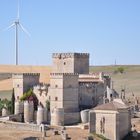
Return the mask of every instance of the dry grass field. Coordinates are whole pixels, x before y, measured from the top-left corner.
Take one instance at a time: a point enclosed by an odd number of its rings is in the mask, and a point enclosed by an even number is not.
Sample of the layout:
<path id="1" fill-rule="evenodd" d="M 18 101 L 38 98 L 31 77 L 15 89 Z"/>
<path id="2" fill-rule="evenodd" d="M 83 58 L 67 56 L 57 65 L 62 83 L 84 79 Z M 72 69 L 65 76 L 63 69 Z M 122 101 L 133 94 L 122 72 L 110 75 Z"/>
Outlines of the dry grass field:
<path id="1" fill-rule="evenodd" d="M 129 96 L 133 94 L 140 96 L 140 65 L 124 65 L 120 66 L 91 66 L 90 68 L 90 72 L 103 72 L 109 74 L 112 78 L 114 84 L 114 88 L 120 93 L 121 89 L 124 88 L 126 89 L 126 94 Z M 45 82 L 43 83 L 49 82 L 49 75 L 52 69 L 51 66 L 14 66 L 4 65 L 0 65 L 0 73 L 40 73 L 41 77 L 40 78 L 40 82 Z M 4 98 L 6 94 L 9 95 L 9 92 L 12 88 L 12 80 L 10 79 L 6 79 L 4 80 L 0 80 L 0 97 L 3 98 Z M 123 74 L 117 73 L 115 75 L 114 71 L 115 71 L 120 67 L 121 67 L 124 69 L 124 73 Z"/>
<path id="2" fill-rule="evenodd" d="M 52 67 L 51 69 L 51 66 L 26 66 L 20 65 L 22 66 L 18 65 L 20 66 L 10 65 L 0 65 L 0 73 L 40 73 L 40 82 L 48 82 L 49 80 L 49 75 L 51 71 Z"/>
<path id="3" fill-rule="evenodd" d="M 6 65 L 0 65 L 0 74 L 4 73 L 8 73 L 7 75 L 7 79 L 3 79 L 2 77 L 4 77 L 0 75 L 0 97 L 1 99 L 6 98 L 10 99 L 11 98 L 12 84 L 12 80 L 9 76 L 9 73 L 40 73 L 40 82 L 44 83 L 48 83 L 50 79 L 49 77 L 51 70 L 51 66 L 22 66 Z"/>

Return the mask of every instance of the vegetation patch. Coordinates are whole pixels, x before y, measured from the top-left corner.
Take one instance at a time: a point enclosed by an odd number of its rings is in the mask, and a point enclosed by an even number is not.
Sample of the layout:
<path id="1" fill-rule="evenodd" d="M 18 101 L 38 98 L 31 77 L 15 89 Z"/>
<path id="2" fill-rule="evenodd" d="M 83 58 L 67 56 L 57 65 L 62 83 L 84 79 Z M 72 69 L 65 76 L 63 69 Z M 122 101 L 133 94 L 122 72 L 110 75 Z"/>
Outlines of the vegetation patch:
<path id="1" fill-rule="evenodd" d="M 93 138 L 96 138 L 98 140 L 110 140 L 108 139 L 102 135 L 100 134 L 92 133 L 91 136 L 92 134 Z"/>
<path id="2" fill-rule="evenodd" d="M 22 101 L 33 101 L 34 105 L 34 109 L 37 110 L 38 102 L 38 100 L 36 96 L 33 92 L 33 90 L 31 87 L 27 92 L 26 91 L 20 99 Z"/>
<path id="3" fill-rule="evenodd" d="M 114 74 L 121 73 L 119 74 L 123 74 L 125 71 L 124 67 L 118 67 L 118 68 L 114 70 Z"/>

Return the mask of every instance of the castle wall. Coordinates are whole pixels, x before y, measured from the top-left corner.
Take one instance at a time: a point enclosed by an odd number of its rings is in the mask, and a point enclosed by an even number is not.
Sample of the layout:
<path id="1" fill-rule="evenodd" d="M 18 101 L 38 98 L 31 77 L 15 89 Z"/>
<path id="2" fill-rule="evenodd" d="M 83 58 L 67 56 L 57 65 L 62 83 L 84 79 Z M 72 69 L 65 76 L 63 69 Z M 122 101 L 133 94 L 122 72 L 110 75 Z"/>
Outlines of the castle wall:
<path id="1" fill-rule="evenodd" d="M 39 84 L 39 76 L 41 75 L 37 74 L 24 74 L 23 79 L 24 88 L 23 91 L 26 92 L 27 90 L 35 85 Z"/>
<path id="2" fill-rule="evenodd" d="M 29 131 L 40 131 L 40 126 L 39 126 L 35 124 L 30 124 L 15 122 L 9 121 L 5 121 L 4 126 L 5 124 L 5 127 L 12 129 L 20 130 Z"/>
<path id="3" fill-rule="evenodd" d="M 103 102 L 103 97 L 106 89 L 104 88 L 107 87 L 103 84 L 105 83 L 99 82 L 100 83 L 96 82 L 80 82 L 79 85 L 79 103 L 81 107 L 90 108 L 96 106 L 98 104 L 102 104 Z"/>
<path id="4" fill-rule="evenodd" d="M 65 125 L 74 124 L 78 122 L 79 122 L 80 118 L 80 113 L 78 112 L 73 112 L 71 113 L 70 111 L 69 113 L 65 113 L 64 116 L 64 123 Z"/>
<path id="5" fill-rule="evenodd" d="M 94 83 L 86 83 L 82 82 L 84 83 L 79 83 L 79 102 L 80 106 L 84 108 L 85 107 L 86 108 L 90 108 L 96 105 L 96 88 Z"/>
<path id="6" fill-rule="evenodd" d="M 75 57 L 74 62 L 74 70 L 76 73 L 83 74 L 89 74 L 89 54 L 83 54 L 83 56 L 79 56 Z"/>

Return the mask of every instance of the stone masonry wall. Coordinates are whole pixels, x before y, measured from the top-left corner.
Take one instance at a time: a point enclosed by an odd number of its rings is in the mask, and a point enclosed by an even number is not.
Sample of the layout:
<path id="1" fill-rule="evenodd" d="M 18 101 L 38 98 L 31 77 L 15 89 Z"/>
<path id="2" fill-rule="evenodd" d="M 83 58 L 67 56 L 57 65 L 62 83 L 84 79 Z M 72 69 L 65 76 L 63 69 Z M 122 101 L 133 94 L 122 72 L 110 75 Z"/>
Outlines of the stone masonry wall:
<path id="1" fill-rule="evenodd" d="M 56 73 L 72 73 L 87 74 L 89 73 L 89 54 L 85 53 L 55 53 L 52 55 L 53 61 L 53 72 Z"/>

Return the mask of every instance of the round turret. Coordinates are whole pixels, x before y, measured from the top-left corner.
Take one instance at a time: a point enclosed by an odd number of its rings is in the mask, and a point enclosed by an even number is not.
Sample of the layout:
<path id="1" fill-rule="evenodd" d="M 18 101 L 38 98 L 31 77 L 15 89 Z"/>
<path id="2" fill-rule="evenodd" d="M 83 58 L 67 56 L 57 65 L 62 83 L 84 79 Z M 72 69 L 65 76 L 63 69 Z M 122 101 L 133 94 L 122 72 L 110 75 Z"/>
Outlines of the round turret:
<path id="1" fill-rule="evenodd" d="M 51 113 L 51 125 L 62 126 L 64 125 L 64 109 L 62 108 L 54 108 Z"/>
<path id="2" fill-rule="evenodd" d="M 44 108 L 43 110 L 42 106 L 38 106 L 37 115 L 37 124 L 40 125 L 44 120 Z"/>
<path id="3" fill-rule="evenodd" d="M 34 105 L 32 101 L 28 102 L 29 101 L 25 101 L 24 104 L 24 122 L 28 122 L 29 123 L 33 121 L 34 109 Z"/>
<path id="4" fill-rule="evenodd" d="M 81 119 L 82 123 L 88 123 L 89 121 L 89 111 L 91 110 L 88 109 L 86 110 L 81 111 Z"/>
<path id="5" fill-rule="evenodd" d="M 24 112 L 24 106 L 23 102 L 17 101 L 15 103 L 15 114 L 19 114 Z"/>
<path id="6" fill-rule="evenodd" d="M 2 116 L 5 117 L 3 116 L 8 116 L 8 110 L 4 107 L 2 110 Z"/>
<path id="7" fill-rule="evenodd" d="M 47 108 L 44 108 L 44 122 L 47 122 L 48 118 L 47 115 L 48 117 L 48 112 Z"/>

